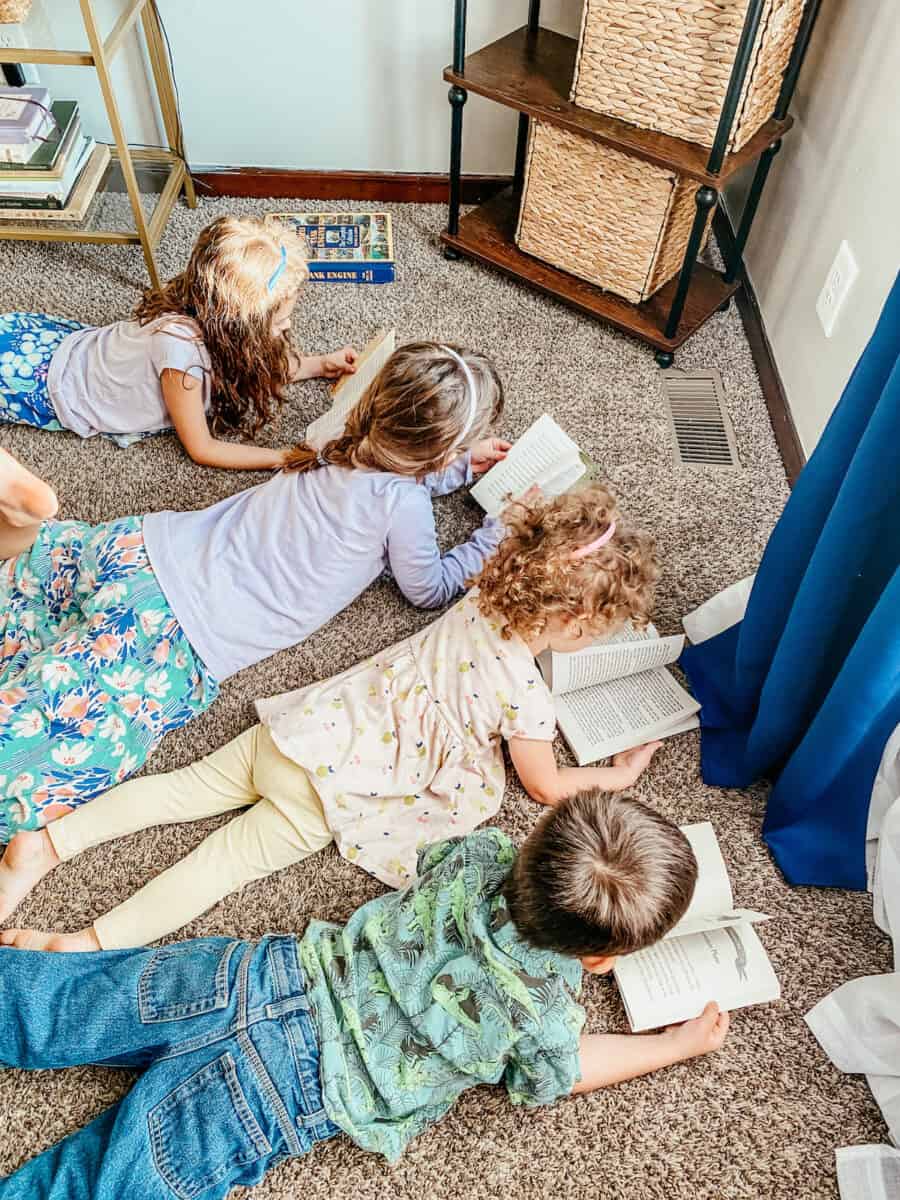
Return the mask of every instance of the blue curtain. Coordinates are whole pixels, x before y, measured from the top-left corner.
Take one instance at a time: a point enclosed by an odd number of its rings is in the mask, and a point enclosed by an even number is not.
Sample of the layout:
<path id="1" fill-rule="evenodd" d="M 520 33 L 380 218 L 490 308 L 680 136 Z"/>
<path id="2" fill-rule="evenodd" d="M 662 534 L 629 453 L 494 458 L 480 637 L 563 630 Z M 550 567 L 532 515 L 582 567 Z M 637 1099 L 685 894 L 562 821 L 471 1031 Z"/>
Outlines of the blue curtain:
<path id="1" fill-rule="evenodd" d="M 681 661 L 701 706 L 702 776 L 707 784 L 741 788 L 762 777 L 773 782 L 762 834 L 790 883 L 865 888 L 864 846 L 870 793 L 886 741 L 900 720 L 900 280 L 898 276 L 875 330 L 812 457 L 801 474 L 764 553 L 743 621 L 715 637 L 685 651 Z"/>

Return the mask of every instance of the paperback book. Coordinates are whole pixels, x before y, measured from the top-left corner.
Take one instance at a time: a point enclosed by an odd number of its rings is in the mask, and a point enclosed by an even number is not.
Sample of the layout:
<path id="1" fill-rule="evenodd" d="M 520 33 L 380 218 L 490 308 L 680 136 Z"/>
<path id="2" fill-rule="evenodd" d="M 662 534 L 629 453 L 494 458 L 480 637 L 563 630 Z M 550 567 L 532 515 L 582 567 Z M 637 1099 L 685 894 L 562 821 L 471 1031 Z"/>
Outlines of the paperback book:
<path id="1" fill-rule="evenodd" d="M 50 110 L 50 97 L 48 89 L 41 87 L 21 87 L 5 86 L 0 88 L 0 158 L 13 163 L 26 163 L 55 126 Z"/>
<path id="2" fill-rule="evenodd" d="M 83 221 L 110 164 L 110 153 L 109 146 L 101 143 L 94 146 L 90 153 L 86 164 L 82 170 L 64 207 L 58 209 L 0 208 L 0 220 L 15 220 L 64 222 L 77 223 Z"/>
<path id="3" fill-rule="evenodd" d="M 663 739 L 698 727 L 699 704 L 665 668 L 677 660 L 685 644 L 683 635 L 661 637 L 652 625 L 640 633 L 629 625 L 616 634 L 582 650 L 571 653 L 544 652 L 538 656 L 539 669 L 554 696 L 558 726 L 580 767 L 652 740 Z"/>
<path id="4" fill-rule="evenodd" d="M 552 497 L 563 493 L 578 483 L 600 477 L 599 467 L 580 451 L 577 445 L 548 414 L 543 414 L 514 444 L 504 460 L 494 465 L 471 489 L 471 495 L 489 515 L 497 516 L 510 499 L 521 496 L 531 487 L 537 485 L 545 495 Z"/>
<path id="5" fill-rule="evenodd" d="M 769 919 L 762 913 L 736 907 L 725 864 L 712 824 L 704 822 L 681 827 L 693 849 L 698 865 L 697 886 L 686 914 L 664 939 L 645 949 L 619 958 L 613 970 L 632 1031 L 639 1032 L 698 1017 L 706 1003 L 714 999 L 722 1010 L 731 1010 L 778 999 L 782 991 L 767 954 L 754 929 L 754 924 Z"/>
<path id="6" fill-rule="evenodd" d="M 377 333 L 364 348 L 358 356 L 355 373 L 343 376 L 331 389 L 333 406 L 309 425 L 306 432 L 306 443 L 320 451 L 325 444 L 343 433 L 347 417 L 393 353 L 396 345 L 396 334 L 394 329 Z"/>
<path id="7" fill-rule="evenodd" d="M 395 268 L 391 216 L 387 213 L 342 213 L 279 213 L 271 215 L 270 220 L 284 223 L 301 234 L 306 239 L 310 280 L 317 282 L 386 283 L 395 280 Z"/>
<path id="8" fill-rule="evenodd" d="M 81 134 L 79 143 L 67 159 L 63 173 L 59 179 L 14 181 L 0 177 L 0 208 L 62 209 L 68 202 L 70 196 L 95 147 L 94 139 Z"/>

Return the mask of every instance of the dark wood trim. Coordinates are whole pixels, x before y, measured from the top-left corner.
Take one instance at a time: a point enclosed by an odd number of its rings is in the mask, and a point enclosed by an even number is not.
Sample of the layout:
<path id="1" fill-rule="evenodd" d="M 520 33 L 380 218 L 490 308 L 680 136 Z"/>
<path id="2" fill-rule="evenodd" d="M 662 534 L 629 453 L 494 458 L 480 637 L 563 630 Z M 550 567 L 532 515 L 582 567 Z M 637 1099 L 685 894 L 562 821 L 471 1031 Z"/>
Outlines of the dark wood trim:
<path id="1" fill-rule="evenodd" d="M 738 308 L 754 361 L 773 430 L 789 482 L 792 487 L 807 461 L 791 414 L 786 395 L 756 297 L 742 261 L 737 277 L 742 285 L 736 294 Z M 716 238 L 727 262 L 731 262 L 734 254 L 734 233 L 727 213 L 719 204 L 714 215 L 713 227 Z"/>
<path id="2" fill-rule="evenodd" d="M 200 193 L 221 196 L 323 200 L 345 200 L 399 203 L 447 203 L 449 199 L 449 179 L 446 173 L 421 174 L 354 171 L 317 171 L 243 167 L 191 173 Z M 496 175 L 463 175 L 462 180 L 462 198 L 465 205 L 482 203 L 510 185 L 512 177 Z"/>

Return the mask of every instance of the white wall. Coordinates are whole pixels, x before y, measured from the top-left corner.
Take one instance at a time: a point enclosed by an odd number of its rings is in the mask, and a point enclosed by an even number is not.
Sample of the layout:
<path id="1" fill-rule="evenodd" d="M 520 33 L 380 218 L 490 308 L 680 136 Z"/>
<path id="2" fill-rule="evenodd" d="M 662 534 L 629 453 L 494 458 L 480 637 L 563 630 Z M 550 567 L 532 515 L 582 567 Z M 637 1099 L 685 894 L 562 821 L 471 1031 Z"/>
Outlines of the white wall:
<path id="1" fill-rule="evenodd" d="M 172 44 L 189 156 L 194 166 L 222 164 L 312 169 L 435 172 L 448 169 L 449 111 L 441 71 L 451 57 L 453 0 L 259 0 L 158 0 Z M 900 121 L 896 81 L 900 74 L 900 28 L 896 0 L 825 0 L 793 106 L 796 123 L 774 165 L 747 251 L 747 263 L 804 448 L 811 451 L 877 318 L 900 261 Z M 504 173 L 512 170 L 516 114 L 471 95 L 464 111 L 464 170 L 475 173 Z M 132 36 L 114 68 L 128 134 L 136 142 L 159 141 L 158 119 L 149 95 L 147 65 L 137 36 Z M 838 244 L 848 239 L 862 271 L 832 339 L 825 339 L 815 315 L 815 301 Z M 76 0 L 37 0 L 26 28 L 32 44 L 85 45 Z M 76 68 L 41 68 L 42 77 L 58 97 L 75 96 L 82 102 L 86 127 L 99 138 L 110 136 L 93 71 Z M 528 0 L 469 0 L 469 51 L 525 23 Z M 541 24 L 577 36 L 582 0 L 543 0 Z M 124 0 L 94 0 L 103 28 L 109 30 Z M 729 188 L 729 207 L 736 214 L 744 179 Z"/>
<path id="2" fill-rule="evenodd" d="M 171 41 L 180 94 L 187 149 L 193 165 L 265 166 L 300 169 L 435 172 L 448 170 L 450 106 L 441 72 L 452 57 L 453 0 L 256 0 L 159 0 L 159 8 Z M 513 170 L 516 116 L 512 111 L 471 95 L 464 111 L 464 170 L 475 173 L 501 173 Z M 129 136 L 138 143 L 160 140 L 147 97 L 147 67 L 134 37 L 115 66 Z M 77 48 L 86 44 L 76 0 L 37 0 L 26 27 L 30 42 Z M 468 6 L 468 48 L 477 48 L 522 25 L 527 18 L 527 0 L 473 0 Z M 74 68 L 41 69 L 42 79 L 59 96 L 77 96 L 84 106 L 88 127 L 96 136 L 109 137 L 100 94 L 92 72 Z M 581 0 L 543 0 L 542 25 L 575 36 L 580 22 Z M 111 28 L 123 0 L 94 0 L 104 30 Z"/>
<path id="3" fill-rule="evenodd" d="M 807 454 L 812 450 L 872 330 L 900 264 L 900 18 L 896 0 L 824 0 L 792 107 L 796 122 L 775 159 L 744 257 L 802 443 Z M 815 311 L 815 302 L 842 239 L 849 242 L 861 271 L 831 338 L 825 337 Z M 729 208 L 736 215 L 744 180 L 729 190 Z"/>

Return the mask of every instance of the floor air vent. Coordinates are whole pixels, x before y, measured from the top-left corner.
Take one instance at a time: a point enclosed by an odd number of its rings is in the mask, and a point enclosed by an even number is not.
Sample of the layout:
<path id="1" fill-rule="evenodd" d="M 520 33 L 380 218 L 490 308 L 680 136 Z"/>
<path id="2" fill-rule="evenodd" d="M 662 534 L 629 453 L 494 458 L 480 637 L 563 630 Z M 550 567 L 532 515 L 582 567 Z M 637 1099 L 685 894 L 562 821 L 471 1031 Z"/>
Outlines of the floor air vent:
<path id="1" fill-rule="evenodd" d="M 733 429 L 724 408 L 724 397 L 721 377 L 718 370 L 687 372 L 670 369 L 662 374 L 670 425 L 676 456 L 680 465 L 696 467 L 740 468 Z"/>

